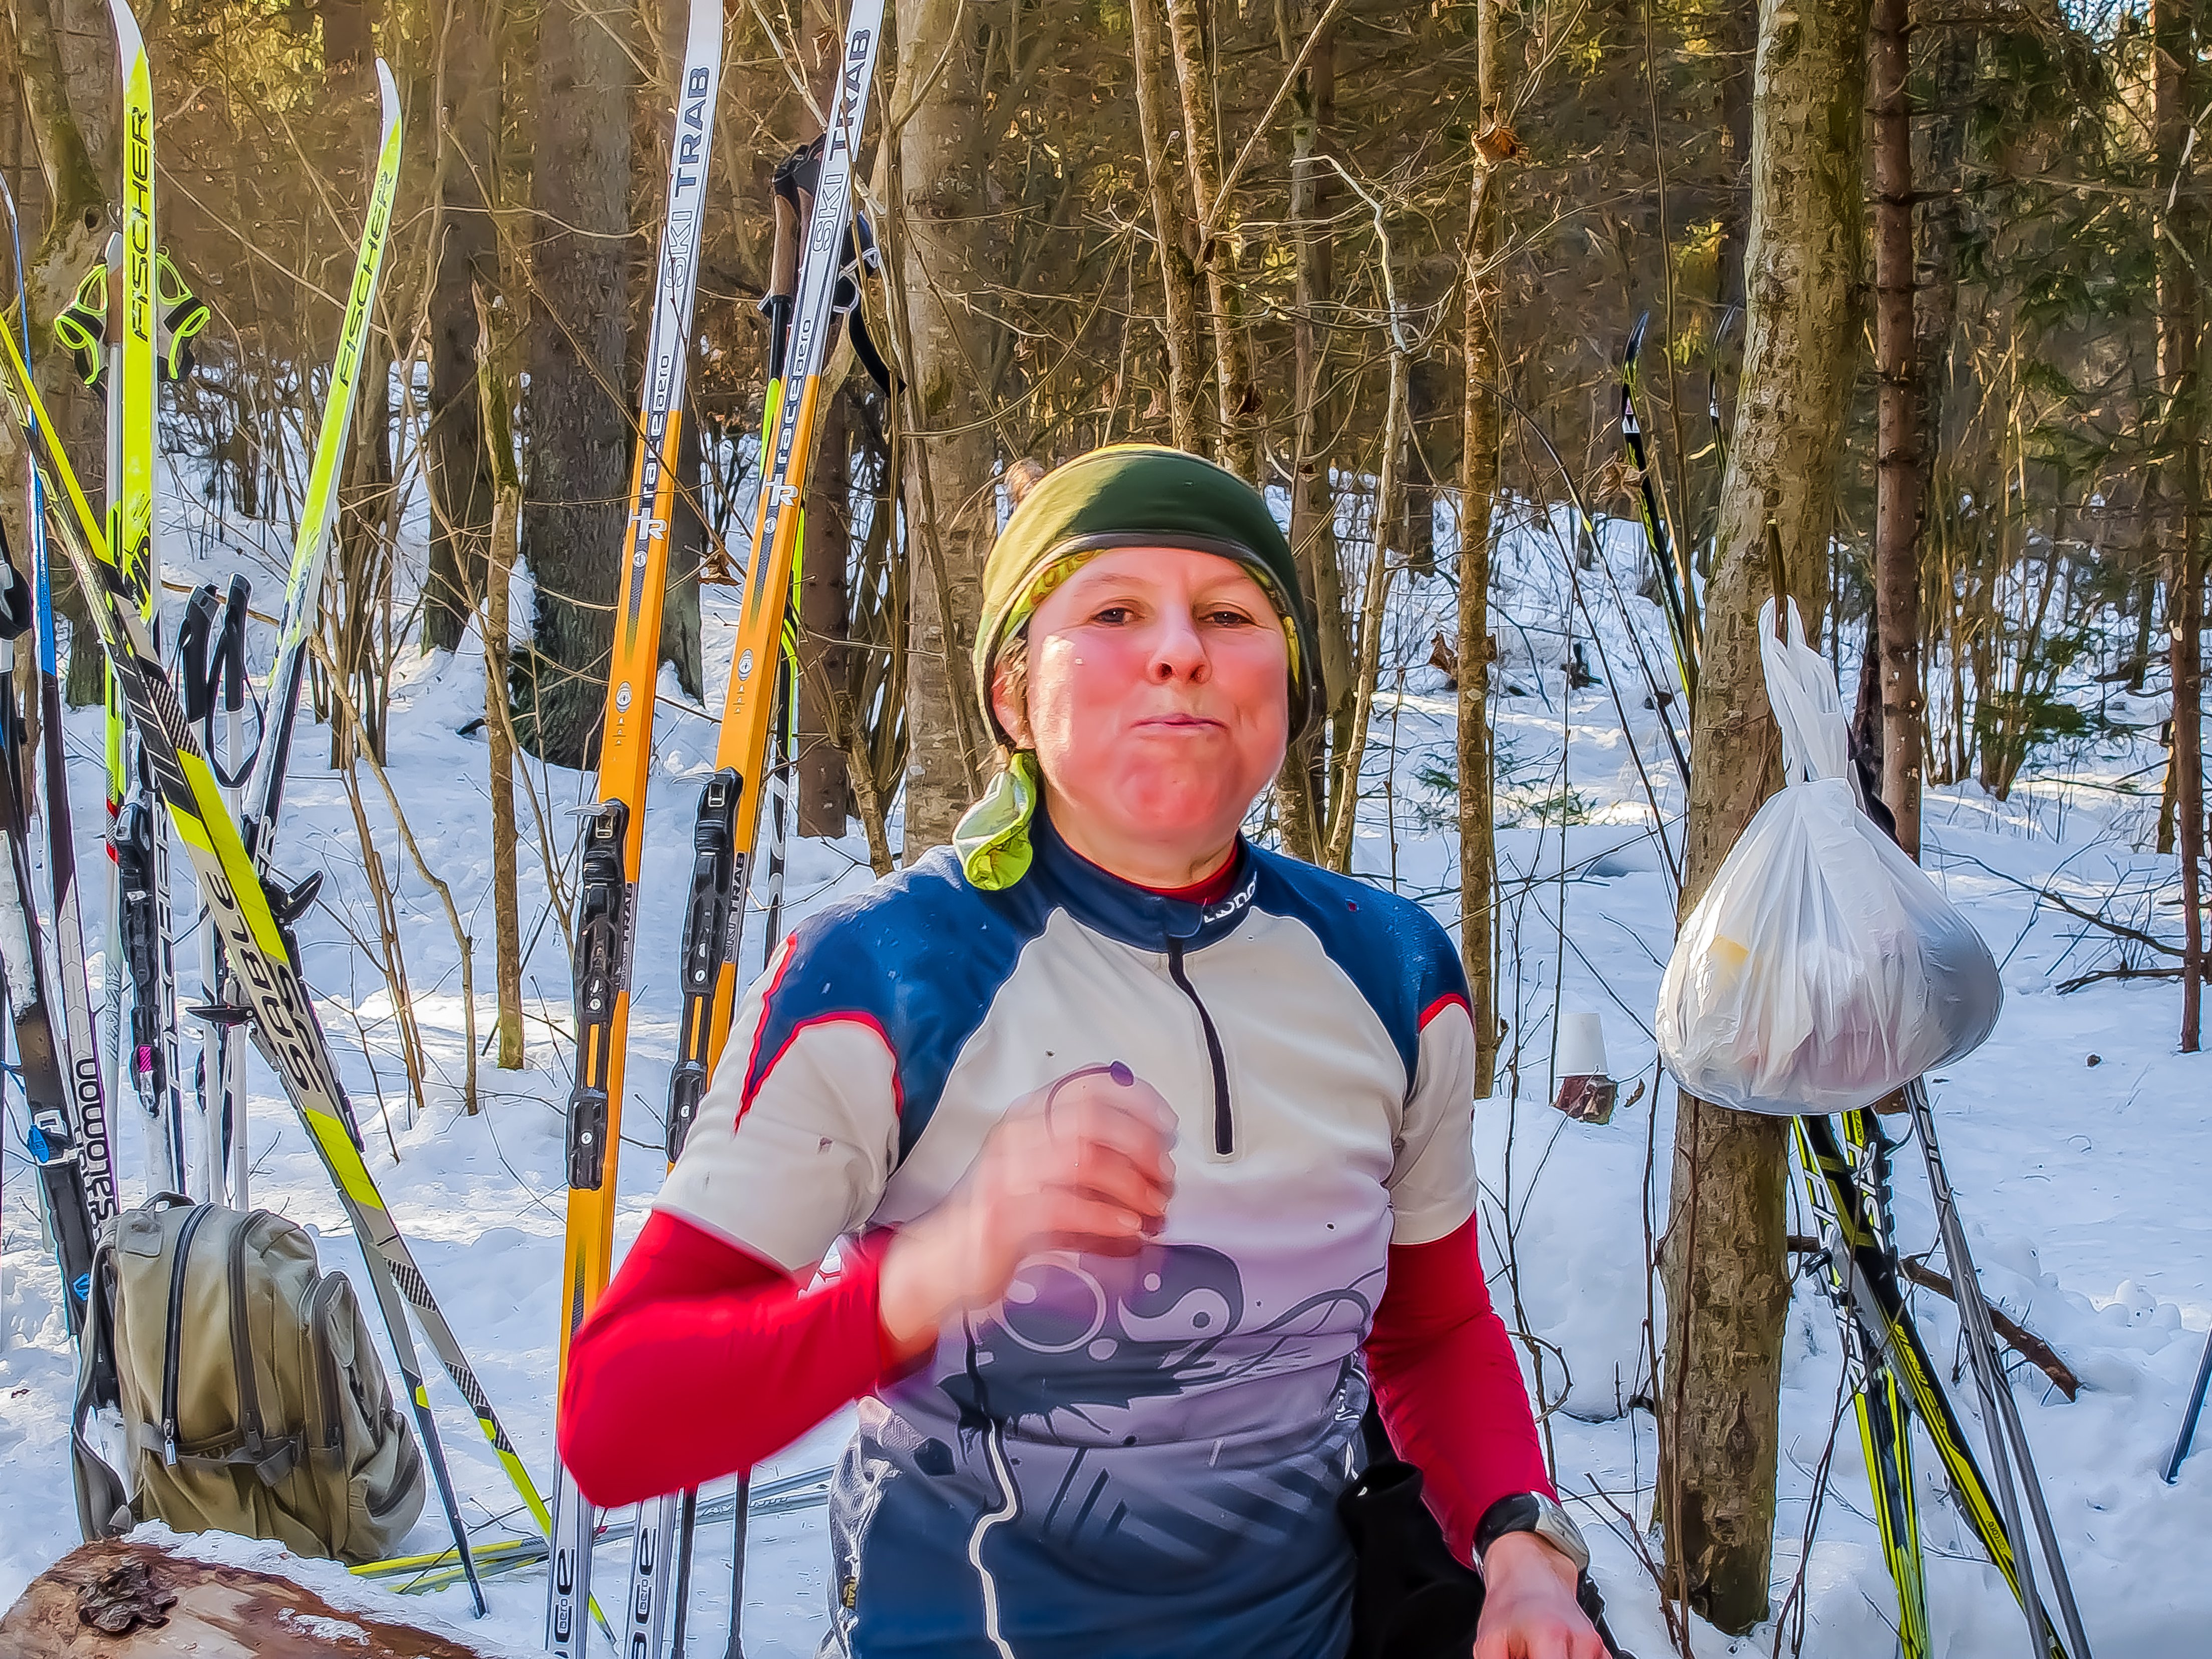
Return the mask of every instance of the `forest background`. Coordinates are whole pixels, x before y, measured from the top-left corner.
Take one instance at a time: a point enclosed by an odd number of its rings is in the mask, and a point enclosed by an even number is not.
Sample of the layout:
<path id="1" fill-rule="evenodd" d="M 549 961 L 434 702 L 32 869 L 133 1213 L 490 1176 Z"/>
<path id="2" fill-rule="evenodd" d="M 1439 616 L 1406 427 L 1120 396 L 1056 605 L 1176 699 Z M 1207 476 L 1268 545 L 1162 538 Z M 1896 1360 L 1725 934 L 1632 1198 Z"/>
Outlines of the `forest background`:
<path id="1" fill-rule="evenodd" d="M 1499 530 L 1577 499 L 1597 516 L 1646 511 L 1620 432 L 1621 359 L 1633 331 L 1662 554 L 1646 576 L 1674 634 L 1649 696 L 1675 707 L 1698 761 L 1682 852 L 1687 904 L 1779 774 L 1748 632 L 1759 599 L 1784 585 L 1838 662 L 1862 663 L 1855 721 L 1911 848 L 1922 785 L 1972 780 L 2002 799 L 2039 746 L 2094 735 L 2099 714 L 2061 681 L 2172 693 L 2157 850 L 2179 854 L 2181 941 L 2129 970 L 2183 979 L 2185 1048 L 2196 1047 L 2202 808 L 2197 677 L 2202 606 L 2203 76 L 2198 0 L 2063 6 L 2043 0 L 1481 0 L 1394 6 L 1370 0 L 897 0 L 863 161 L 882 274 L 862 303 L 900 374 L 889 393 L 841 356 L 813 480 L 802 591 L 799 830 L 836 836 L 857 816 L 878 870 L 944 840 L 993 763 L 963 668 L 1006 468 L 1138 437 L 1207 452 L 1275 495 L 1322 620 L 1327 728 L 1285 771 L 1265 826 L 1292 850 L 1345 869 L 1399 599 L 1443 584 L 1457 629 L 1422 645 L 1456 682 L 1464 951 L 1495 1064 L 1488 673 L 1487 555 Z M 216 315 L 165 414 L 165 447 L 203 468 L 219 514 L 288 524 L 295 515 L 374 157 L 375 54 L 391 60 L 410 113 L 405 173 L 346 482 L 314 692 L 338 755 L 380 756 L 394 663 L 480 631 L 490 643 L 492 756 L 589 765 L 601 705 L 684 9 L 673 0 L 163 0 L 142 12 L 160 94 L 162 240 Z M 1765 1617 L 1774 1523 L 1773 1401 L 1787 1286 L 1781 1127 L 1685 1103 L 1673 1203 L 1704 1257 L 1668 1257 L 1665 1583 L 1725 1630 Z M 825 5 L 731 0 L 664 657 L 675 696 L 704 698 L 697 587 L 745 566 L 763 382 L 772 169 L 816 133 L 842 20 Z M 107 240 L 118 166 L 112 41 L 101 0 L 8 0 L 0 75 L 21 92 L 0 154 L 29 227 L 28 301 L 40 337 Z M 39 368 L 88 482 L 99 477 L 99 406 L 52 349 Z M 71 697 L 97 699 L 97 646 L 73 632 Z M 430 505 L 427 561 L 399 528 L 416 489 Z M 8 491 L 0 520 L 20 545 L 23 501 Z"/>

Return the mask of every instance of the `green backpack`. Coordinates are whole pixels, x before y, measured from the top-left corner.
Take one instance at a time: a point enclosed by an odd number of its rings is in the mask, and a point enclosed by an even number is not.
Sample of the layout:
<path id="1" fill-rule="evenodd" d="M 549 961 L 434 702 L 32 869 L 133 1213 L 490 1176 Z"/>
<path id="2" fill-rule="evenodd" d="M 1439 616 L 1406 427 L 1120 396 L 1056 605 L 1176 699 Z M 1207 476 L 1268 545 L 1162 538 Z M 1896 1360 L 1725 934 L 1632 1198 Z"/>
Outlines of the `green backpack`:
<path id="1" fill-rule="evenodd" d="M 346 1278 L 319 1272 L 313 1241 L 295 1224 L 264 1211 L 247 1213 L 165 1194 L 118 1218 L 96 1254 L 72 1428 L 76 1504 L 85 1539 L 113 1536 L 149 1518 L 185 1533 L 216 1530 L 277 1540 L 299 1553 L 360 1564 L 387 1556 L 417 1520 L 425 1499 L 423 1463 L 410 1425 L 394 1407 L 385 1370 Z M 88 1421 L 100 1407 L 119 1408 L 127 1448 L 119 1475 L 91 1442 Z"/>

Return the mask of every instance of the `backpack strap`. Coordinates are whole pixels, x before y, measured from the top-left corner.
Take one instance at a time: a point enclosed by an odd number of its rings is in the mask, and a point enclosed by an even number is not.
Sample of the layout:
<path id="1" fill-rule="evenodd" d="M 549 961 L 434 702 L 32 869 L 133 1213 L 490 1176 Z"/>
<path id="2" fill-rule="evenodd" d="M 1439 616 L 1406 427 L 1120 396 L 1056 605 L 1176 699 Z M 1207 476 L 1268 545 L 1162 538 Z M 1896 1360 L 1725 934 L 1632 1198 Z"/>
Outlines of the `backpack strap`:
<path id="1" fill-rule="evenodd" d="M 229 1321 L 241 1448 L 216 1461 L 227 1465 L 242 1463 L 253 1468 L 264 1484 L 273 1488 L 287 1478 L 305 1455 L 304 1438 L 299 1435 L 270 1437 L 261 1407 L 248 1310 L 247 1261 L 253 1233 L 264 1213 L 257 1211 L 242 1218 L 233 1232 L 228 1260 Z"/>
<path id="2" fill-rule="evenodd" d="M 136 1524 L 123 1480 L 98 1453 L 85 1433 L 85 1425 L 94 1409 L 119 1403 L 114 1359 L 112 1297 L 115 1279 L 113 1233 L 107 1231 L 97 1253 L 88 1292 L 85 1323 L 82 1336 L 79 1389 L 71 1416 L 72 1473 L 81 1533 L 86 1542 L 118 1535 Z"/>
<path id="3" fill-rule="evenodd" d="M 289 1477 L 305 1455 L 301 1436 L 271 1438 L 262 1435 L 249 1443 L 234 1437 L 198 1452 L 176 1451 L 173 1460 L 175 1466 L 209 1470 L 249 1468 L 267 1486 L 274 1488 Z M 132 1426 L 133 1448 L 150 1456 L 167 1461 L 164 1437 L 155 1425 L 139 1424 Z"/>

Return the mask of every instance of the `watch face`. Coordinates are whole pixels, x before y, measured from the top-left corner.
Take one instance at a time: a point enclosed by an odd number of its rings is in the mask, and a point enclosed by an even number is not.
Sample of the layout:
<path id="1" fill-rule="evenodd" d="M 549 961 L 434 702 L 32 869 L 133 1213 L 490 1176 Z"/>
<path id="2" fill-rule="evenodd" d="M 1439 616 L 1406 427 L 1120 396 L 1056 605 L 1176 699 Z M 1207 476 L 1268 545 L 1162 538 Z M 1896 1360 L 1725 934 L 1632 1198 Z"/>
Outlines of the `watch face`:
<path id="1" fill-rule="evenodd" d="M 1539 1494 L 1531 1497 L 1538 1514 L 1532 1530 L 1561 1550 L 1575 1565 L 1579 1571 L 1587 1571 L 1590 1558 L 1587 1543 L 1574 1520 L 1555 1502 Z"/>
<path id="2" fill-rule="evenodd" d="M 1534 1533 L 1560 1551 L 1582 1571 L 1587 1571 L 1589 1558 L 1588 1546 L 1575 1522 L 1555 1501 L 1540 1493 L 1528 1492 L 1501 1498 L 1486 1516 L 1478 1538 L 1478 1555 L 1486 1553 L 1499 1536 L 1516 1531 Z"/>

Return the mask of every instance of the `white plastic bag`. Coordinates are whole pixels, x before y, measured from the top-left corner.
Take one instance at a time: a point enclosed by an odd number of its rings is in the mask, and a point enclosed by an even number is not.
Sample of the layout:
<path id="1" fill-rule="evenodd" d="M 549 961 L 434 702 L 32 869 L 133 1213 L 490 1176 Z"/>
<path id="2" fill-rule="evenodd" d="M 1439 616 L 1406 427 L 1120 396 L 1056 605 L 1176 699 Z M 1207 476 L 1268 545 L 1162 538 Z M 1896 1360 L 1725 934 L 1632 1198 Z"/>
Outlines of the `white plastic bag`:
<path id="1" fill-rule="evenodd" d="M 1787 644 L 1775 638 L 1771 600 L 1759 618 L 1762 659 L 1784 748 L 1785 787 L 1762 805 L 1681 928 L 1661 987 L 1656 1026 L 1661 1055 L 1684 1091 L 1725 1106 L 1772 1115 L 1826 1114 L 1865 1107 L 1923 1073 L 1971 1053 L 1993 1029 L 2002 1000 L 1996 964 L 1977 930 L 1863 811 L 1848 769 L 1848 737 L 1834 679 L 1820 655 L 1808 646 L 1793 603 Z"/>

